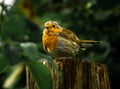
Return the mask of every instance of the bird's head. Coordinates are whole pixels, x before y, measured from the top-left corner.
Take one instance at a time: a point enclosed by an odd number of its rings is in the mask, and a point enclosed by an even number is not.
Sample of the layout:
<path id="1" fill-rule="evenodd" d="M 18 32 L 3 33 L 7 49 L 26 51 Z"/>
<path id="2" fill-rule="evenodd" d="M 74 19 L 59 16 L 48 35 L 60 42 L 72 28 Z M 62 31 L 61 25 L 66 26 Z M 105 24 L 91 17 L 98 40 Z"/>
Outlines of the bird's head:
<path id="1" fill-rule="evenodd" d="M 53 29 L 59 29 L 59 31 L 62 27 L 55 21 L 50 21 L 52 20 L 48 21 L 45 23 L 45 29 L 49 29 L 47 30 L 51 29 L 55 28 Z"/>

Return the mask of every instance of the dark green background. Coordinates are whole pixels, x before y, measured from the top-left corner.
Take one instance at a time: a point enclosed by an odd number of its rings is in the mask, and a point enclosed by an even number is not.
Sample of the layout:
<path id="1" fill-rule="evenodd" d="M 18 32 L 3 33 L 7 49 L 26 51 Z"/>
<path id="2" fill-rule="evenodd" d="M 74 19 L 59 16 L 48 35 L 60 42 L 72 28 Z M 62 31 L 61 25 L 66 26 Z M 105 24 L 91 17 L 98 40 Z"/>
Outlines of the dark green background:
<path id="1" fill-rule="evenodd" d="M 25 60 L 26 58 L 19 45 L 20 44 L 24 42 L 32 42 L 36 44 L 37 45 L 37 49 L 39 53 L 46 54 L 46 53 L 43 49 L 41 41 L 42 31 L 44 28 L 44 23 L 49 20 L 53 20 L 57 21 L 60 25 L 71 30 L 76 33 L 79 38 L 83 39 L 87 39 L 100 40 L 104 43 L 100 45 L 96 45 L 92 47 L 91 46 L 84 52 L 80 52 L 80 58 L 81 56 L 85 59 L 102 63 L 107 65 L 109 70 L 109 74 L 111 85 L 111 89 L 116 89 L 116 87 L 120 88 L 119 86 L 119 82 L 120 78 L 120 57 L 119 59 L 120 51 L 120 44 L 119 46 L 120 38 L 120 1 L 118 0 L 15 0 L 15 1 L 14 5 L 12 5 L 10 10 L 7 9 L 8 6 L 1 3 L 0 5 L 6 14 L 3 14 L 1 11 L 0 18 L 0 42 L 5 45 L 1 46 L 0 47 L 0 58 L 5 59 L 3 62 L 7 63 L 11 66 L 15 65 L 15 64 Z M 21 6 L 20 1 L 27 1 L 25 2 L 24 3 L 24 8 L 28 7 L 31 10 L 36 11 L 31 14 L 31 16 L 27 16 L 25 12 L 24 14 L 24 9 L 20 9 Z M 6 75 L 10 74 L 5 71 L 1 73 L 0 78 L 0 85 L 2 85 L 3 81 L 4 80 Z M 20 81 L 18 85 L 20 85 L 17 87 L 24 87 L 26 83 L 22 81 L 25 80 L 24 72 L 22 78 Z M 34 23 L 32 17 L 33 19 L 36 15 L 39 23 Z M 31 8 L 27 5 L 28 1 L 31 6 Z"/>

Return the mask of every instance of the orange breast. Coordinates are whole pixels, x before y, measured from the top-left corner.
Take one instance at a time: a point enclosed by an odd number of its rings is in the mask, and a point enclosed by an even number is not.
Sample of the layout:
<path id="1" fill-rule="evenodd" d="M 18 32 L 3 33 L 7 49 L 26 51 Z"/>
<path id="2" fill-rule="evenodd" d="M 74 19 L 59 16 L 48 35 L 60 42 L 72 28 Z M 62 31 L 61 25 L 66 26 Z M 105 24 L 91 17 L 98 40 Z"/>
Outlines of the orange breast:
<path id="1" fill-rule="evenodd" d="M 47 34 L 45 31 L 43 34 L 43 38 L 42 39 L 44 48 L 49 52 L 50 51 L 54 50 L 57 45 L 58 41 L 58 37 L 55 35 L 53 34 L 55 33 L 51 33 Z"/>

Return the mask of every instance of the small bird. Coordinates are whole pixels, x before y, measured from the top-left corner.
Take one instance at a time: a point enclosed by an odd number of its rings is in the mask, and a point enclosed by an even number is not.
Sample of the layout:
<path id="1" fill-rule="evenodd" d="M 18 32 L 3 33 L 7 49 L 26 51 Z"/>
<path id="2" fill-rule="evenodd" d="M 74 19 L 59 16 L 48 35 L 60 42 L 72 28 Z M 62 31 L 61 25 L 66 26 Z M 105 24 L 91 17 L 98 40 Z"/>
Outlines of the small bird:
<path id="1" fill-rule="evenodd" d="M 53 57 L 71 57 L 76 56 L 76 55 L 79 51 L 80 50 L 85 50 L 85 48 L 83 46 L 84 43 L 88 44 L 88 43 L 90 44 L 101 43 L 101 41 L 89 40 L 83 40 L 78 38 L 75 33 L 67 29 L 62 27 L 55 21 L 47 21 L 45 24 L 45 29 L 43 31 L 42 41 L 44 49 Z"/>

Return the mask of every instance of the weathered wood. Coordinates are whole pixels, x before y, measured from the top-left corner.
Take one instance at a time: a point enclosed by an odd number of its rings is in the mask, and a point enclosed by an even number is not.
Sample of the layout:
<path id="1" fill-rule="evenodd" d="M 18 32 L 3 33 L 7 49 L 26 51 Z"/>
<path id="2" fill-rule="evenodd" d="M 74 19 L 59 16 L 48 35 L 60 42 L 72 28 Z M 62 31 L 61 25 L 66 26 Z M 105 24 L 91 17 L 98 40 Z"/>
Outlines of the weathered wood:
<path id="1" fill-rule="evenodd" d="M 54 59 L 55 65 L 56 63 L 59 69 L 62 74 L 62 81 L 63 79 L 62 83 L 61 80 L 58 76 L 58 72 L 57 74 L 56 72 L 53 68 L 52 69 L 48 63 L 46 63 L 46 64 L 50 70 L 53 77 L 54 85 L 53 84 L 54 88 L 55 89 L 110 89 L 110 84 L 108 70 L 106 65 L 105 64 L 101 64 L 93 62 L 81 60 L 76 58 L 63 58 L 59 59 Z M 36 89 L 38 88 L 34 88 L 35 84 L 32 79 L 31 80 L 30 74 L 26 73 L 27 75 L 27 87 L 28 85 L 27 89 Z"/>
<path id="2" fill-rule="evenodd" d="M 110 89 L 110 84 L 108 72 L 107 66 L 104 64 L 95 63 L 95 62 L 86 61 L 74 58 L 70 58 L 64 59 L 65 58 L 61 59 L 55 59 L 54 62 L 58 65 L 58 69 L 59 68 L 61 72 L 63 77 L 63 81 L 61 85 L 61 83 L 59 77 L 58 77 L 56 72 L 51 68 L 50 69 L 53 76 L 54 84 L 54 89 Z"/>
<path id="3" fill-rule="evenodd" d="M 37 87 L 34 80 L 33 79 L 31 74 L 30 73 L 30 72 L 26 66 L 26 89 L 37 89 Z"/>

